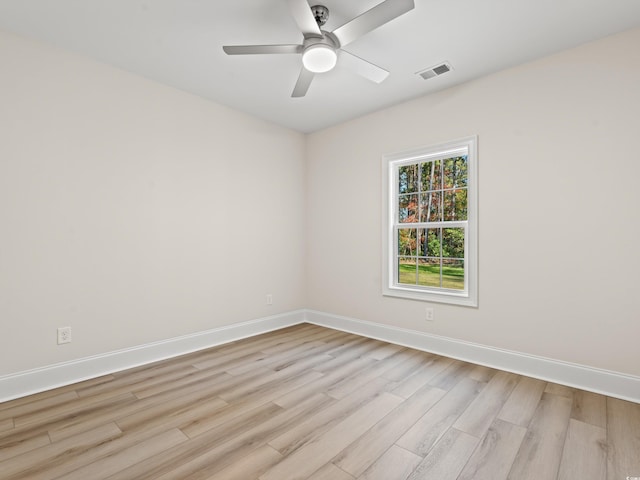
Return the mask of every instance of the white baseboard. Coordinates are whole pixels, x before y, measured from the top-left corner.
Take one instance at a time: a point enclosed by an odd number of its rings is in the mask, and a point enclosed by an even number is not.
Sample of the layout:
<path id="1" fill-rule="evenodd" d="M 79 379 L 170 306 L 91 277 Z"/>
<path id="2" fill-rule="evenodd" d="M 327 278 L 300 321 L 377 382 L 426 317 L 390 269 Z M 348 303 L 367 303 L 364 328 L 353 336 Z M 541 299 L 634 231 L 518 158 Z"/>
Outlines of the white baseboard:
<path id="1" fill-rule="evenodd" d="M 170 358 L 241 339 L 298 324 L 304 322 L 304 311 L 300 310 L 254 320 L 160 341 L 44 367 L 0 377 L 0 402 L 2 402 L 85 380 L 149 363 Z"/>
<path id="2" fill-rule="evenodd" d="M 633 376 L 576 364 L 491 347 L 421 332 L 399 328 L 311 310 L 305 310 L 306 322 L 368 337 L 490 367 L 614 397 L 640 403 L 640 377 Z"/>
<path id="3" fill-rule="evenodd" d="M 487 346 L 435 335 L 311 310 L 299 310 L 151 343 L 0 377 L 0 403 L 9 400 L 165 359 L 171 358 L 196 351 L 306 322 L 413 348 L 503 370 L 635 402 L 640 404 L 640 377 L 633 376 Z"/>

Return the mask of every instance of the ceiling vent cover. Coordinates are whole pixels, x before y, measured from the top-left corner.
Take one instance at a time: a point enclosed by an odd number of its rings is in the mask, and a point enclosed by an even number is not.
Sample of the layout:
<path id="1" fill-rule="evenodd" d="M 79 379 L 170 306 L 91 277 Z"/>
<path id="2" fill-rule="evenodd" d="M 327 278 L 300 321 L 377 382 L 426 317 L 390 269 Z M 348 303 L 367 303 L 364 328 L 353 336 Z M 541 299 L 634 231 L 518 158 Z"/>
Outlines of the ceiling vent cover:
<path id="1" fill-rule="evenodd" d="M 421 76 L 425 80 L 441 75 L 448 72 L 452 70 L 452 68 L 450 64 L 446 62 L 442 62 L 444 63 L 426 69 L 415 73 Z"/>

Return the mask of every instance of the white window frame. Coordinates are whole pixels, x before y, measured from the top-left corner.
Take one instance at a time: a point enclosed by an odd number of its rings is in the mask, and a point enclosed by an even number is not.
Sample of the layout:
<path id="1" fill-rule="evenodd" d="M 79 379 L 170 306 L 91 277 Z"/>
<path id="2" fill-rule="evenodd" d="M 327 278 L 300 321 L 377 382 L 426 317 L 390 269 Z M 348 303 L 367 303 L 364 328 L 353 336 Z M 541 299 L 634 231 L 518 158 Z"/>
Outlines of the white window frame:
<path id="1" fill-rule="evenodd" d="M 383 196 L 382 221 L 383 233 L 382 238 L 383 254 L 382 295 L 431 302 L 435 302 L 477 307 L 478 301 L 478 167 L 477 136 L 471 136 L 454 141 L 407 151 L 383 155 L 382 161 L 382 182 Z M 397 277 L 397 256 L 398 198 L 398 170 L 401 166 L 428 161 L 432 161 L 467 155 L 467 198 L 468 204 L 467 221 L 430 223 L 431 226 L 447 226 L 465 228 L 465 288 L 461 291 L 443 288 L 400 284 Z M 415 228 L 420 228 L 421 224 L 417 223 Z"/>

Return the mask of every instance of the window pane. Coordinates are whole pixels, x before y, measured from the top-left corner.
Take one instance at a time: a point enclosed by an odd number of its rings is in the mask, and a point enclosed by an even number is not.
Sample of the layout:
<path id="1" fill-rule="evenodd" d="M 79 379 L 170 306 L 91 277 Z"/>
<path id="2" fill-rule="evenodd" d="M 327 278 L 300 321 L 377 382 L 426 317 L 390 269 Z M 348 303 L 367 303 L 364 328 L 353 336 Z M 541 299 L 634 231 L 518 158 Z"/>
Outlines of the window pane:
<path id="1" fill-rule="evenodd" d="M 433 222 L 442 221 L 442 192 L 430 192 L 425 194 L 420 194 L 420 222 Z"/>
<path id="2" fill-rule="evenodd" d="M 399 195 L 399 223 L 414 223 L 418 222 L 418 194 L 412 194 L 408 195 Z"/>
<path id="3" fill-rule="evenodd" d="M 451 258 L 464 259 L 464 228 L 444 228 L 442 231 L 442 256 L 445 258 Z"/>
<path id="4" fill-rule="evenodd" d="M 422 163 L 421 166 L 421 191 L 442 190 L 441 160 Z"/>
<path id="5" fill-rule="evenodd" d="M 440 287 L 441 272 L 440 265 L 440 260 L 436 258 L 432 258 L 430 259 L 420 259 L 418 266 L 418 284 L 422 286 L 436 287 Z"/>
<path id="6" fill-rule="evenodd" d="M 461 260 L 451 260 L 443 259 L 442 276 L 443 282 L 442 286 L 445 288 L 464 290 L 464 262 Z"/>
<path id="7" fill-rule="evenodd" d="M 417 233 L 416 229 L 406 229 L 398 229 L 398 255 L 403 256 L 416 256 L 417 240 Z"/>
<path id="8" fill-rule="evenodd" d="M 441 253 L 440 247 L 441 247 L 441 228 L 433 228 L 431 229 L 419 229 L 419 245 L 418 256 L 425 257 L 440 257 Z"/>
<path id="9" fill-rule="evenodd" d="M 418 164 L 413 165 L 408 165 L 399 167 L 398 172 L 398 178 L 399 182 L 398 189 L 398 193 L 402 194 L 407 193 L 418 192 Z"/>
<path id="10" fill-rule="evenodd" d="M 450 188 L 467 187 L 468 181 L 467 174 L 468 170 L 467 161 L 467 156 L 463 157 L 457 157 L 444 160 L 444 188 Z"/>
<path id="11" fill-rule="evenodd" d="M 398 283 L 404 284 L 417 285 L 417 267 L 415 258 L 401 257 L 398 260 Z"/>
<path id="12" fill-rule="evenodd" d="M 458 221 L 467 220 L 467 189 L 459 189 L 457 190 L 444 191 L 444 221 Z"/>

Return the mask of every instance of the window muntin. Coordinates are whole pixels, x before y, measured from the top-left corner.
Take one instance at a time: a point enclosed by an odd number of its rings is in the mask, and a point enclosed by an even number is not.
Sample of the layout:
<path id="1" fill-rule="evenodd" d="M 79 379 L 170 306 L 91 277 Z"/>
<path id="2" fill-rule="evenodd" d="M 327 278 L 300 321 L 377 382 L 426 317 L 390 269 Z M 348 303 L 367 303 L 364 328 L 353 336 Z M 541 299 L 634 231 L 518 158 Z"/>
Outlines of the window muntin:
<path id="1" fill-rule="evenodd" d="M 475 137 L 448 144 L 407 153 L 387 156 L 383 159 L 387 203 L 385 223 L 385 274 L 383 294 L 469 305 L 476 305 L 477 250 L 476 215 L 476 164 Z"/>

